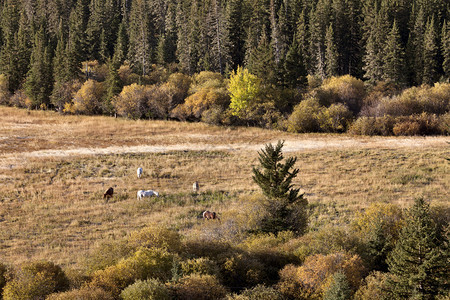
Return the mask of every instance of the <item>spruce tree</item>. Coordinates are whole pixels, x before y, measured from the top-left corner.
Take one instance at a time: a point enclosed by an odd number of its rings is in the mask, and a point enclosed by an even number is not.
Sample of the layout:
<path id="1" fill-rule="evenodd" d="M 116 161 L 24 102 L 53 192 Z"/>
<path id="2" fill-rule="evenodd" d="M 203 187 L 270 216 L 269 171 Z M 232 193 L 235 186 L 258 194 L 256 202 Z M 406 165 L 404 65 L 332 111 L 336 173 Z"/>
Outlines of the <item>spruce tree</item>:
<path id="1" fill-rule="evenodd" d="M 283 162 L 284 157 L 282 151 L 284 142 L 278 141 L 277 145 L 268 144 L 258 153 L 260 166 L 258 167 L 253 167 L 253 179 L 262 190 L 266 198 L 265 204 L 267 215 L 262 224 L 262 230 L 268 232 L 277 232 L 285 230 L 291 230 L 299 234 L 303 233 L 307 224 L 306 206 L 308 201 L 300 193 L 298 188 L 294 188 L 292 181 L 297 175 L 300 170 L 294 168 L 297 158 L 295 157 L 289 157 Z"/>
<path id="2" fill-rule="evenodd" d="M 432 299 L 444 289 L 450 275 L 448 267 L 448 263 L 449 255 L 448 251 L 444 251 L 443 246 L 447 241 L 439 241 L 437 238 L 437 228 L 431 217 L 429 204 L 423 198 L 415 199 L 414 205 L 409 209 L 405 223 L 394 249 L 389 256 L 387 262 L 388 262 L 389 270 L 392 275 L 389 282 L 390 289 L 395 299 Z"/>
<path id="3" fill-rule="evenodd" d="M 235 69 L 239 66 L 243 65 L 245 54 L 245 35 L 243 13 L 244 15 L 244 0 L 227 0 L 226 15 L 226 20 L 227 30 L 229 34 L 229 40 L 231 41 L 228 45 L 229 50 L 228 51 L 232 59 L 231 68 Z"/>
<path id="4" fill-rule="evenodd" d="M 387 38 L 386 47 L 385 45 L 383 60 L 384 64 L 384 68 L 383 79 L 388 82 L 391 82 L 395 84 L 400 84 L 404 83 L 404 73 L 403 69 L 404 61 L 404 53 L 401 44 L 400 35 L 398 27 L 395 21 Z"/>
<path id="5" fill-rule="evenodd" d="M 351 289 L 348 280 L 346 276 L 342 271 L 339 271 L 332 275 L 332 282 L 325 291 L 323 296 L 323 300 L 347 300 L 351 299 Z"/>
<path id="6" fill-rule="evenodd" d="M 277 75 L 278 77 L 277 68 L 273 52 L 273 49 L 270 44 L 267 36 L 265 30 L 264 30 L 260 39 L 258 46 L 252 51 L 247 65 L 250 72 L 255 75 L 259 78 L 263 80 L 263 84 L 269 85 L 277 83 Z"/>
<path id="7" fill-rule="evenodd" d="M 426 30 L 424 35 L 423 48 L 423 75 L 422 82 L 431 85 L 438 80 L 438 40 L 437 33 L 435 29 L 434 18 L 433 18 L 427 22 L 426 26 Z"/>
<path id="8" fill-rule="evenodd" d="M 31 56 L 30 69 L 28 72 L 24 86 L 27 96 L 32 100 L 34 108 L 46 108 L 50 103 L 50 95 L 53 87 L 53 83 L 51 61 L 51 54 L 46 42 L 47 38 L 45 34 L 45 30 L 42 25 L 40 29 L 35 35 L 35 40 Z"/>
<path id="9" fill-rule="evenodd" d="M 307 74 L 306 69 L 304 65 L 304 61 L 301 48 L 296 37 L 294 37 L 293 41 L 288 50 L 284 62 L 284 80 L 283 82 L 286 87 L 291 88 L 296 88 L 303 89 L 307 84 Z"/>
<path id="10" fill-rule="evenodd" d="M 337 49 L 334 38 L 334 33 L 332 24 L 330 24 L 326 31 L 325 42 L 326 43 L 325 58 L 326 73 L 327 77 L 336 76 L 338 75 L 338 54 Z"/>
<path id="11" fill-rule="evenodd" d="M 446 19 L 443 24 L 441 36 L 441 45 L 443 58 L 443 62 L 442 66 L 445 76 L 448 79 L 446 80 L 450 79 L 450 24 L 449 22 L 448 24 Z"/>

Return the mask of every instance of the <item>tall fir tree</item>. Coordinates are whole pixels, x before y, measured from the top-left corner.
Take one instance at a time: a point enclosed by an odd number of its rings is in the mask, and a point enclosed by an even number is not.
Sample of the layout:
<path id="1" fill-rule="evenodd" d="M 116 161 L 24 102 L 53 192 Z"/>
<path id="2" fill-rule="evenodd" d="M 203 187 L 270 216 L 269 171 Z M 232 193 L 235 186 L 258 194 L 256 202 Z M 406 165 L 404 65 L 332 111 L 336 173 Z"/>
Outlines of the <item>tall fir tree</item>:
<path id="1" fill-rule="evenodd" d="M 8 81 L 8 85 L 10 92 L 13 92 L 19 88 L 23 80 L 23 73 L 27 71 L 22 69 L 21 70 L 19 60 L 21 60 L 20 55 L 20 49 L 18 45 L 18 34 L 20 14 L 20 5 L 17 5 L 14 0 L 10 0 L 3 3 L 2 13 L 0 22 L 2 31 L 3 40 L 3 44 L 0 50 L 0 74 L 4 74 Z"/>
<path id="2" fill-rule="evenodd" d="M 406 221 L 394 249 L 388 257 L 388 261 L 389 271 L 392 275 L 389 282 L 390 291 L 395 299 L 434 299 L 445 287 L 448 279 L 450 275 L 448 267 L 448 263 L 449 255 L 448 251 L 444 251 L 443 246 L 447 241 L 437 240 L 437 228 L 431 217 L 430 206 L 423 198 L 415 199 L 414 205 L 409 209 Z"/>
<path id="3" fill-rule="evenodd" d="M 338 64 L 339 56 L 337 48 L 335 42 L 334 37 L 333 24 L 330 24 L 327 29 L 325 39 L 325 44 L 326 48 L 325 53 L 325 68 L 327 77 L 336 76 L 338 75 Z"/>
<path id="4" fill-rule="evenodd" d="M 154 16 L 151 12 L 147 0 L 134 0 L 132 4 L 130 12 L 129 28 L 128 29 L 129 41 L 128 58 L 130 61 L 131 65 L 135 72 L 143 76 L 148 74 L 151 65 L 153 61 L 153 53 L 155 50 L 157 42 L 155 32 Z"/>
<path id="5" fill-rule="evenodd" d="M 378 5 L 374 5 L 372 8 L 371 16 L 367 25 L 370 26 L 365 29 L 370 31 L 366 34 L 367 38 L 365 48 L 365 54 L 363 59 L 364 65 L 363 69 L 365 73 L 364 77 L 368 79 L 369 82 L 374 83 L 383 79 L 384 66 L 383 61 L 383 50 L 389 30 L 389 26 L 387 18 L 387 12 L 383 9 L 378 9 Z"/>
<path id="6" fill-rule="evenodd" d="M 245 1 L 243 0 L 227 0 L 226 15 L 226 21 L 227 29 L 229 36 L 228 53 L 232 59 L 231 65 L 232 69 L 237 69 L 238 66 L 242 66 L 244 62 L 245 54 L 245 34 L 244 23 Z"/>
<path id="7" fill-rule="evenodd" d="M 442 67 L 445 75 L 444 75 L 449 81 L 450 77 L 450 23 L 447 23 L 447 20 L 445 20 L 442 27 L 441 38 L 441 49 L 443 58 L 443 62 Z"/>
<path id="8" fill-rule="evenodd" d="M 431 85 L 438 80 L 438 53 L 439 49 L 438 42 L 438 36 L 435 27 L 434 16 L 426 23 L 426 30 L 424 34 L 423 49 L 423 75 L 422 82 Z"/>
<path id="9" fill-rule="evenodd" d="M 303 57 L 302 50 L 298 42 L 298 39 L 294 36 L 292 43 L 289 48 L 287 52 L 286 57 L 284 61 L 284 85 L 289 88 L 295 88 L 300 90 L 306 87 L 307 83 L 307 73 L 306 69 L 304 65 L 304 61 Z"/>
<path id="10" fill-rule="evenodd" d="M 30 69 L 27 74 L 27 77 L 24 86 L 27 95 L 32 101 L 33 108 L 47 108 L 50 103 L 50 95 L 52 91 L 53 85 L 51 57 L 51 52 L 47 44 L 47 38 L 45 34 L 45 30 L 42 25 L 40 29 L 35 35 L 35 39 L 31 56 Z"/>
<path id="11" fill-rule="evenodd" d="M 392 28 L 387 38 L 386 45 L 384 51 L 383 59 L 384 67 L 383 79 L 388 82 L 396 84 L 404 84 L 404 72 L 403 68 L 404 64 L 404 52 L 402 48 L 401 42 L 401 38 L 399 30 L 396 21 L 394 21 Z"/>
<path id="12" fill-rule="evenodd" d="M 273 49 L 270 44 L 265 30 L 264 30 L 261 37 L 257 48 L 252 51 L 247 65 L 250 72 L 255 75 L 262 80 L 263 84 L 266 85 L 277 84 L 278 75 L 277 70 L 278 70 L 273 53 Z"/>
<path id="13" fill-rule="evenodd" d="M 412 16 L 413 20 L 413 28 L 410 32 L 407 49 L 408 66 L 410 66 L 410 72 L 411 81 L 415 84 L 422 84 L 423 79 L 424 61 L 423 55 L 424 53 L 424 43 L 425 26 L 424 13 L 421 8 L 417 13 L 417 14 Z"/>

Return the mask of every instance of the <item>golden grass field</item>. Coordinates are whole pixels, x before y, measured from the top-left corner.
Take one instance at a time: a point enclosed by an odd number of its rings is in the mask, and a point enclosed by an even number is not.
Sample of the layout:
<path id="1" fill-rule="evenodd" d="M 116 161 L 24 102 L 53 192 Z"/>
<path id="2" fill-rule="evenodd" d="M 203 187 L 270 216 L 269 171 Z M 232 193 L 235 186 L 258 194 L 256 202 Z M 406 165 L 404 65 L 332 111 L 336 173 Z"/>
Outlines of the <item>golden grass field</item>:
<path id="1" fill-rule="evenodd" d="M 83 258 L 103 240 L 120 238 L 149 224 L 157 223 L 170 226 L 185 234 L 205 226 L 199 215 L 205 208 L 219 212 L 224 220 L 230 215 L 238 200 L 260 191 L 251 179 L 252 167 L 257 165 L 257 151 L 267 143 L 285 139 L 285 156 L 298 156 L 297 166 L 300 171 L 295 183 L 301 187 L 311 205 L 310 225 L 312 229 L 330 223 L 337 226 L 350 223 L 355 214 L 374 202 L 391 202 L 407 208 L 416 197 L 423 197 L 431 201 L 432 206 L 449 207 L 450 167 L 450 137 L 364 137 L 344 135 L 298 134 L 252 128 L 226 128 L 197 123 L 185 123 L 166 121 L 136 121 L 95 116 L 62 116 L 53 112 L 31 111 L 0 107 L 0 260 L 9 264 L 17 264 L 24 261 L 43 259 L 65 266 L 78 267 Z M 136 200 L 136 192 L 141 189 L 154 189 L 162 195 L 158 198 Z M 115 188 L 114 198 L 106 203 L 102 198 L 103 192 L 110 186 Z M 192 194 L 192 182 L 200 181 L 200 195 Z M 139 166 L 144 169 L 143 178 L 137 179 L 136 170 Z"/>

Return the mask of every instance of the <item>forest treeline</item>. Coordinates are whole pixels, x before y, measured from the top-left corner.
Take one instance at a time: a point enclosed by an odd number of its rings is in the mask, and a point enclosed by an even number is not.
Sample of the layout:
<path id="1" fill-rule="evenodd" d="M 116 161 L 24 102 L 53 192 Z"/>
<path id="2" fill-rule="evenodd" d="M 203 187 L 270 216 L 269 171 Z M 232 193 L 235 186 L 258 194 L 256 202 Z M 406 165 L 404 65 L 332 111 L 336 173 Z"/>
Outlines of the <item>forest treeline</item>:
<path id="1" fill-rule="evenodd" d="M 174 118 L 182 120 L 202 120 L 213 124 L 236 125 L 253 125 L 302 132 L 308 131 L 339 132 L 350 130 L 355 133 L 370 134 L 449 134 L 450 21 L 450 5 L 444 0 L 213 0 L 75 0 L 67 1 L 0 0 L 0 104 L 40 109 L 54 108 L 61 112 L 70 113 L 120 115 L 133 118 Z"/>

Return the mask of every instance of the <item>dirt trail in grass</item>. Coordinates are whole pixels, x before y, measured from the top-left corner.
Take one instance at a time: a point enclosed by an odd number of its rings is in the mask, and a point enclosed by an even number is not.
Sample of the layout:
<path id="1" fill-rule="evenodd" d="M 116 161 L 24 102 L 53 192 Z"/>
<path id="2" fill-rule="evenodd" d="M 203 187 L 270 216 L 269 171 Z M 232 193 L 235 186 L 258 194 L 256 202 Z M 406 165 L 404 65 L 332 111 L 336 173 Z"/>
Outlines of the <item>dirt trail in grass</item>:
<path id="1" fill-rule="evenodd" d="M 71 156 L 100 155 L 132 153 L 151 153 L 175 151 L 257 151 L 264 147 L 264 143 L 255 142 L 243 143 L 228 143 L 226 138 L 222 139 L 223 143 L 217 143 L 217 136 L 209 137 L 215 142 L 211 143 L 205 143 L 205 137 L 200 138 L 195 143 L 195 135 L 191 136 L 193 142 L 186 143 L 163 145 L 152 145 L 146 144 L 130 146 L 90 147 L 86 147 L 63 149 L 49 149 L 2 155 L 0 155 L 0 168 L 10 168 L 15 165 L 21 165 L 31 158 L 67 157 Z M 308 137 L 300 135 L 296 138 L 279 136 L 286 141 L 283 150 L 286 152 L 292 152 L 313 150 L 348 149 L 389 149 L 427 147 L 450 147 L 450 137 L 360 137 L 338 136 L 326 136 Z M 266 141 L 266 143 L 276 143 L 277 139 Z M 187 138 L 185 133 L 182 138 Z"/>

